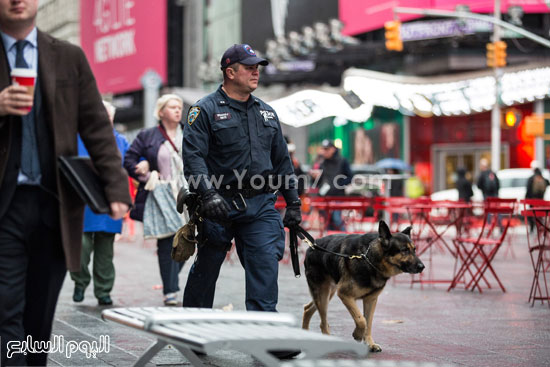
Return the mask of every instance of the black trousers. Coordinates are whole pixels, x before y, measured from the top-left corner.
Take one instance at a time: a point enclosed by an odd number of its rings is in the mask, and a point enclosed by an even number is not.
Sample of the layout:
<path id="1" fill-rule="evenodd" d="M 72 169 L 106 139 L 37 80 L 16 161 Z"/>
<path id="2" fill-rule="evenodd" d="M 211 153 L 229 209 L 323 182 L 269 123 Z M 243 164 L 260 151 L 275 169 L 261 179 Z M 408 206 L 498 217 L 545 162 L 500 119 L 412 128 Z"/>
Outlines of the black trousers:
<path id="1" fill-rule="evenodd" d="M 33 341 L 50 341 L 51 328 L 57 301 L 66 272 L 66 267 L 61 242 L 59 223 L 55 228 L 45 225 L 43 213 L 51 212 L 51 208 L 46 208 L 38 204 L 48 202 L 43 200 L 44 193 L 39 187 L 25 186 L 18 186 L 8 210 L 0 220 L 0 311 L 1 365 L 47 365 L 47 353 L 11 353 L 11 358 L 7 358 L 9 351 L 13 352 L 13 348 L 8 349 L 8 342 L 27 340 L 28 336 Z"/>

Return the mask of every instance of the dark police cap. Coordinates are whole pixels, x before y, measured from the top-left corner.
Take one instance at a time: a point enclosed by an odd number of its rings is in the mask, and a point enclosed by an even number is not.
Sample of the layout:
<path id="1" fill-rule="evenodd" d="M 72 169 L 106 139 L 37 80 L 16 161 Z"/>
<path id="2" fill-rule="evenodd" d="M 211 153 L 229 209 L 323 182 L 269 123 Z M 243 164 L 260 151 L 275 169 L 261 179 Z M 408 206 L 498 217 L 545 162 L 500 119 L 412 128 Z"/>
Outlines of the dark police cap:
<path id="1" fill-rule="evenodd" d="M 253 49 L 247 44 L 235 44 L 228 48 L 224 53 L 221 60 L 221 69 L 225 68 L 235 63 L 240 63 L 246 65 L 254 65 L 259 64 L 264 66 L 268 65 L 268 61 L 266 59 L 258 57 Z"/>

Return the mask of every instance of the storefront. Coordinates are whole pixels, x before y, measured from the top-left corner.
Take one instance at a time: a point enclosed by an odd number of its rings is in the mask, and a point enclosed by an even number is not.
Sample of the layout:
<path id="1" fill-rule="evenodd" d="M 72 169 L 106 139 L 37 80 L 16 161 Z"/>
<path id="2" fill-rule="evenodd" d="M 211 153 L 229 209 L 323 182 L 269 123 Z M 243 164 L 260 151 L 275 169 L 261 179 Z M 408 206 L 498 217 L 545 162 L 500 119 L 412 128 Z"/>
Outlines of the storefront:
<path id="1" fill-rule="evenodd" d="M 476 114 L 452 117 L 435 116 L 427 118 L 412 115 L 410 122 L 412 127 L 410 131 L 410 164 L 423 167 L 423 172 L 430 175 L 423 179 L 430 183 L 432 191 L 437 191 L 454 187 L 455 175 L 458 168 L 464 168 L 475 178 L 479 172 L 479 159 L 484 158 L 491 159 L 491 112 L 485 112 Z M 511 127 L 501 129 L 501 169 L 512 168 L 528 167 L 534 158 L 535 137 L 526 134 L 526 125 L 524 117 L 530 115 L 533 110 L 533 103 L 513 106 L 518 112 L 518 121 Z"/>
<path id="2" fill-rule="evenodd" d="M 456 168 L 465 167 L 474 178 L 479 172 L 479 160 L 483 157 L 491 158 L 491 110 L 495 101 L 495 80 L 491 70 L 433 77 L 408 77 L 357 69 L 349 69 L 342 76 L 343 83 L 339 93 L 328 91 L 322 94 L 323 98 L 318 98 L 316 93 L 301 92 L 271 102 L 283 123 L 292 126 L 303 126 L 308 123 L 308 162 L 312 161 L 316 154 L 316 147 L 323 138 L 333 138 L 350 162 L 368 164 L 387 157 L 401 158 L 414 167 L 416 173 L 432 192 L 453 187 Z M 514 111 L 515 122 L 502 125 L 499 149 L 501 153 L 501 168 L 528 167 L 536 155 L 535 137 L 529 134 L 526 118 L 535 112 L 540 113 L 534 105 L 549 106 L 541 102 L 550 96 L 550 65 L 533 65 L 505 68 L 500 81 L 501 90 L 500 101 L 502 112 Z"/>

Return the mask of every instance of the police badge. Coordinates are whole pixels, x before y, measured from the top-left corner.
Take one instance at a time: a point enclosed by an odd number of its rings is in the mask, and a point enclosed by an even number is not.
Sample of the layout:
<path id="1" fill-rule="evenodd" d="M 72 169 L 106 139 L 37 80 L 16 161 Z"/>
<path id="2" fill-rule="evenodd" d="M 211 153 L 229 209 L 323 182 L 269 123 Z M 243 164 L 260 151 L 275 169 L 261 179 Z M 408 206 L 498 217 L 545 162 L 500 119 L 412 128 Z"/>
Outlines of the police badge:
<path id="1" fill-rule="evenodd" d="M 188 124 L 190 125 L 194 124 L 193 123 L 199 115 L 201 110 L 200 111 L 200 107 L 193 107 L 189 110 L 188 119 Z"/>

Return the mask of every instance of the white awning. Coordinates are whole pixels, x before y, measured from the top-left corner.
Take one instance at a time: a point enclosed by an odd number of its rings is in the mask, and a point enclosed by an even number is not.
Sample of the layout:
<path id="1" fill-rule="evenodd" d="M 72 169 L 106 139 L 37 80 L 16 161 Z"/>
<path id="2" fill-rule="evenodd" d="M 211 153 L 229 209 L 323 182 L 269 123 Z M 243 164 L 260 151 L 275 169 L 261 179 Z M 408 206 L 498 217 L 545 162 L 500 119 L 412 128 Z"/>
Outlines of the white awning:
<path id="1" fill-rule="evenodd" d="M 378 106 L 401 111 L 404 115 L 437 116 L 467 115 L 491 110 L 495 102 L 495 85 L 494 70 L 488 69 L 483 71 L 432 77 L 401 76 L 361 69 L 352 68 L 345 71 L 342 78 L 343 84 L 339 91 L 323 91 L 312 89 L 307 89 L 268 102 L 276 111 L 281 122 L 290 126 L 299 127 L 314 123 L 324 118 L 334 116 L 357 122 L 366 121 L 370 116 L 373 106 Z M 506 106 L 530 102 L 550 96 L 550 64 L 537 64 L 520 67 L 509 67 L 501 70 L 501 103 Z M 364 103 L 356 108 L 352 108 L 341 95 L 352 92 Z"/>
<path id="2" fill-rule="evenodd" d="M 426 116 L 433 115 L 466 115 L 491 110 L 495 102 L 495 80 L 492 69 L 483 72 L 423 78 L 415 77 L 399 76 L 358 69 L 348 69 L 343 76 L 343 90 L 352 91 L 364 101 L 368 101 L 374 105 L 402 111 L 404 114 Z M 501 103 L 506 106 L 530 102 L 550 96 L 550 65 L 502 69 L 501 84 Z"/>

